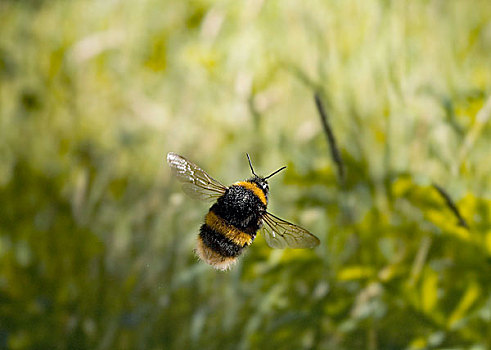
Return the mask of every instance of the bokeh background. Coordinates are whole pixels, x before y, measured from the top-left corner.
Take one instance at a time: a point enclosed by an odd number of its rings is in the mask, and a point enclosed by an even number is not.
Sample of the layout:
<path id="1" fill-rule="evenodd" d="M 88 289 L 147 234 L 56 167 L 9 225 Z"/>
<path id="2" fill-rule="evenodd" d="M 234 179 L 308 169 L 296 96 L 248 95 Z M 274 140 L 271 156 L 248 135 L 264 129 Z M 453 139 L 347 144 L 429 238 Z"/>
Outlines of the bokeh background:
<path id="1" fill-rule="evenodd" d="M 93 0 L 1 0 L 0 9 L 0 349 L 491 349 L 491 1 L 400 0 L 326 1 Z M 311 250 L 272 250 L 260 236 L 232 271 L 218 272 L 198 261 L 193 252 L 197 232 L 209 205 L 186 198 L 163 160 L 168 151 L 184 154 L 226 185 L 251 175 L 244 152 L 250 152 L 257 172 L 266 174 L 286 164 L 287 170 L 271 179 L 271 212 L 307 228 L 321 239 L 321 246 Z M 346 181 L 340 181 L 313 98 L 316 91 L 322 99 L 346 169 Z M 469 227 L 463 227 L 433 183 L 446 191 Z"/>

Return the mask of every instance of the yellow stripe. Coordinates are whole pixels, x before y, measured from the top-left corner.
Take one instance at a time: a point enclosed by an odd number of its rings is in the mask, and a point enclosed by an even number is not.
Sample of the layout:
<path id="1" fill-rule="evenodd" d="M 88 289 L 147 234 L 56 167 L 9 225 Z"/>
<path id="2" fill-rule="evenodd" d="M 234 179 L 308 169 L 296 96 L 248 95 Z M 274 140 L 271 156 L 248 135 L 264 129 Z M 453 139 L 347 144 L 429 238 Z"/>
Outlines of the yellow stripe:
<path id="1" fill-rule="evenodd" d="M 252 243 L 252 237 L 233 226 L 228 224 L 221 218 L 214 213 L 209 211 L 205 218 L 205 222 L 207 226 L 220 233 L 221 233 L 233 242 L 238 245 L 243 246 L 248 245 Z"/>
<path id="2" fill-rule="evenodd" d="M 238 182 L 233 185 L 241 186 L 247 189 L 252 191 L 261 201 L 264 205 L 267 205 L 267 202 L 266 197 L 262 189 L 260 189 L 257 185 L 257 184 L 250 182 L 245 181 L 241 182 Z"/>

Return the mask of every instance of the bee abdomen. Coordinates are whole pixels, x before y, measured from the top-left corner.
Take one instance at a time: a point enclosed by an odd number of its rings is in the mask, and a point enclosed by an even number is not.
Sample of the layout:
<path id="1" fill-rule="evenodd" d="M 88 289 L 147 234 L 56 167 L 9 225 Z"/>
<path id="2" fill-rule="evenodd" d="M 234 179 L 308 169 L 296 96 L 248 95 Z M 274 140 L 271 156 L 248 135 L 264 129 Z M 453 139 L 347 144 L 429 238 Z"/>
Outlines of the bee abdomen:
<path id="1" fill-rule="evenodd" d="M 206 224 L 203 224 L 200 229 L 200 233 L 199 235 L 204 244 L 209 248 L 220 255 L 224 257 L 236 257 L 240 255 L 242 251 L 243 247 L 235 243 L 224 235 L 224 234 L 215 230 Z"/>
<path id="2" fill-rule="evenodd" d="M 213 206 L 205 218 L 205 223 L 201 226 L 198 241 L 196 252 L 200 259 L 216 268 L 224 270 L 228 268 L 235 262 L 237 258 L 242 252 L 244 248 L 251 244 L 255 236 L 255 232 L 251 234 L 240 229 L 228 222 L 216 213 L 215 214 Z"/>
<path id="3" fill-rule="evenodd" d="M 242 253 L 243 247 L 233 242 L 228 238 L 205 223 L 201 226 L 198 238 L 196 253 L 201 260 L 218 269 L 225 270 L 231 267 L 236 261 L 238 256 Z"/>

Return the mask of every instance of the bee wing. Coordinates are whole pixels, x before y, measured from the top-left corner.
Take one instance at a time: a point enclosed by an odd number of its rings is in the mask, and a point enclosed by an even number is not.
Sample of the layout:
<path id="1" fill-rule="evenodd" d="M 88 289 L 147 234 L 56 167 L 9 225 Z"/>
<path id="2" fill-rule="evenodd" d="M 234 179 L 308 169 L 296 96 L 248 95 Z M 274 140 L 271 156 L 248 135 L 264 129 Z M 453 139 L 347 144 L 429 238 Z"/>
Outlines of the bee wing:
<path id="1" fill-rule="evenodd" d="M 197 199 L 205 200 L 216 199 L 224 194 L 227 189 L 227 187 L 211 177 L 203 170 L 193 163 L 181 156 L 171 152 L 167 156 L 167 162 L 171 169 L 172 173 L 176 176 L 179 181 L 183 182 L 183 191 L 191 197 Z"/>
<path id="2" fill-rule="evenodd" d="M 296 225 L 279 218 L 267 211 L 263 217 L 263 224 L 262 232 L 268 245 L 272 248 L 276 248 L 280 249 L 288 247 L 293 248 L 312 248 L 320 244 L 320 240 L 315 236 L 306 230 Z"/>

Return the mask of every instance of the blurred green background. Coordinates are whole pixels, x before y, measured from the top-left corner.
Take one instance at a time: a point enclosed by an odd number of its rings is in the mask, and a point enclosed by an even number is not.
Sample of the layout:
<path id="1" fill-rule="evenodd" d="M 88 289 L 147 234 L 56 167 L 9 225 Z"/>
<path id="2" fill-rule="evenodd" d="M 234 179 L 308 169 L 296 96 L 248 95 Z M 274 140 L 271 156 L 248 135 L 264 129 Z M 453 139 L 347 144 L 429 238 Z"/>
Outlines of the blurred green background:
<path id="1" fill-rule="evenodd" d="M 188 0 L 180 1 L 0 0 L 0 349 L 491 349 L 491 1 L 402 1 L 273 1 L 261 0 L 224 1 Z M 271 179 L 271 212 L 307 228 L 321 239 L 321 246 L 311 250 L 272 250 L 260 236 L 232 270 L 221 273 L 198 261 L 193 252 L 198 229 L 209 205 L 186 198 L 163 160 L 169 150 L 186 156 L 225 184 L 251 176 L 244 152 L 250 152 L 257 172 L 267 174 L 286 164 L 288 170 Z M 313 98 L 316 90 L 322 97 L 346 167 L 346 183 L 339 182 Z M 462 227 L 432 183 L 438 184 L 451 196 L 470 228 Z"/>

